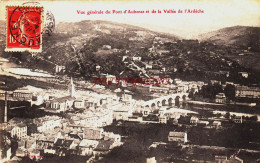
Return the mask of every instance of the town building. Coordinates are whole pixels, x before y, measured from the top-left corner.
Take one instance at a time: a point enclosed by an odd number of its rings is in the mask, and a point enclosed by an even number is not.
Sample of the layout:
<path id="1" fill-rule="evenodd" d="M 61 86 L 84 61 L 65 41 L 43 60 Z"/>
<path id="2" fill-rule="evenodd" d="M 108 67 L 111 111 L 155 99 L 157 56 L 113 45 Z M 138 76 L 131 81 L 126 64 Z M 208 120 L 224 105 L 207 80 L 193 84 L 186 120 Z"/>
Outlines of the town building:
<path id="1" fill-rule="evenodd" d="M 243 123 L 243 121 L 244 121 L 242 116 L 235 116 L 232 120 L 234 121 L 232 122 L 239 123 Z"/>
<path id="2" fill-rule="evenodd" d="M 199 121 L 200 120 L 196 117 L 192 116 L 190 120 L 190 123 L 193 124 L 197 125 L 197 124 Z"/>
<path id="3" fill-rule="evenodd" d="M 221 125 L 221 121 L 213 121 L 212 126 L 210 127 L 215 128 L 219 128 Z"/>
<path id="4" fill-rule="evenodd" d="M 65 70 L 65 66 L 57 65 L 55 67 L 55 73 L 58 73 L 66 71 Z"/>
<path id="5" fill-rule="evenodd" d="M 104 129 L 102 128 L 85 128 L 84 131 L 84 139 L 97 140 L 99 140 L 103 138 Z"/>
<path id="6" fill-rule="evenodd" d="M 124 107 L 113 110 L 113 119 L 117 120 L 116 121 L 120 120 L 127 121 L 130 116 L 132 116 L 132 109 L 129 108 L 131 107 L 126 106 L 122 106 Z"/>
<path id="7" fill-rule="evenodd" d="M 85 99 L 81 98 L 78 98 L 74 100 L 74 105 L 73 103 L 74 108 L 81 109 L 86 107 L 85 103 Z"/>
<path id="8" fill-rule="evenodd" d="M 27 127 L 24 123 L 20 123 L 18 124 L 12 125 L 8 125 L 6 131 L 10 133 L 11 135 L 11 137 L 17 137 L 19 139 L 23 138 L 27 136 Z"/>
<path id="9" fill-rule="evenodd" d="M 111 46 L 109 45 L 103 45 L 102 48 L 104 50 L 111 50 Z"/>
<path id="10" fill-rule="evenodd" d="M 59 113 L 60 112 L 64 112 L 72 108 L 75 100 L 76 99 L 75 96 L 75 86 L 71 77 L 71 82 L 69 88 L 69 90 L 70 96 L 60 97 L 61 98 L 56 98 L 50 101 L 50 108 L 47 108 L 46 111 L 51 112 Z"/>
<path id="11" fill-rule="evenodd" d="M 13 100 L 18 101 L 28 101 L 32 100 L 33 95 L 32 92 L 31 92 L 27 89 L 18 89 L 14 91 L 13 94 Z"/>
<path id="12" fill-rule="evenodd" d="M 83 139 L 80 143 L 79 145 L 80 155 L 84 155 L 82 156 L 88 155 L 92 155 L 94 150 L 97 146 L 98 145 L 98 141 L 96 140 Z"/>
<path id="13" fill-rule="evenodd" d="M 216 95 L 215 102 L 218 103 L 226 103 L 226 97 L 224 93 L 220 93 Z"/>
<path id="14" fill-rule="evenodd" d="M 257 87 L 240 86 L 239 86 L 236 86 L 235 91 L 236 91 L 235 93 L 236 97 L 240 97 L 255 98 L 260 98 L 260 89 Z"/>
<path id="15" fill-rule="evenodd" d="M 238 72 L 238 74 L 242 76 L 244 78 L 248 78 L 249 74 L 246 72 Z"/>
<path id="16" fill-rule="evenodd" d="M 134 57 L 136 56 L 132 57 L 133 61 L 141 61 L 141 57 Z"/>
<path id="17" fill-rule="evenodd" d="M 168 137 L 168 141 L 171 142 L 188 143 L 186 142 L 188 142 L 187 137 L 187 133 L 185 132 L 178 132 L 170 131 Z"/>
<path id="18" fill-rule="evenodd" d="M 70 96 L 66 96 L 64 97 L 58 98 L 51 100 L 50 105 L 50 109 L 45 109 L 48 111 L 59 112 L 57 113 L 61 112 L 64 112 L 70 109 L 71 108 L 72 108 L 75 98 Z"/>
<path id="19" fill-rule="evenodd" d="M 34 118 L 34 123 L 35 123 L 37 127 L 37 131 L 40 132 L 42 132 L 53 131 L 55 127 L 60 127 L 61 125 L 61 118 L 57 116 L 46 116 L 44 117 L 39 118 L 35 119 Z"/>

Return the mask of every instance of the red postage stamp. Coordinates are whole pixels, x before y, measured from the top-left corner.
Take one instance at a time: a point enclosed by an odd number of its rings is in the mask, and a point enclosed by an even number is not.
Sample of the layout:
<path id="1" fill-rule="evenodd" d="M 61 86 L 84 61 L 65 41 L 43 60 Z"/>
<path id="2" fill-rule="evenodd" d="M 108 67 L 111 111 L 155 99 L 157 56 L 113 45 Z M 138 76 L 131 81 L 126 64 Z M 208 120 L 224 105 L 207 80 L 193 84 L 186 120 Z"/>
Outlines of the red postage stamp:
<path id="1" fill-rule="evenodd" d="M 42 46 L 42 31 L 43 13 L 43 9 L 42 7 L 34 6 L 8 6 L 6 7 L 7 13 L 7 26 L 6 31 L 7 29 L 6 42 L 6 51 L 22 51 L 37 52 L 41 52 Z"/>

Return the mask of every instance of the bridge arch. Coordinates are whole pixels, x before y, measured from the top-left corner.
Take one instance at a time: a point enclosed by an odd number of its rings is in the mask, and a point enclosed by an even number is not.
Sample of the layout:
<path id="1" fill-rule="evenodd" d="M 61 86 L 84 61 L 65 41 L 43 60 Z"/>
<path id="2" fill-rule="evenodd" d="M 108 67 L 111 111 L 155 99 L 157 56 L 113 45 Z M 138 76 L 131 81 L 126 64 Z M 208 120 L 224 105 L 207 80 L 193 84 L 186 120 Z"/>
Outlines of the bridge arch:
<path id="1" fill-rule="evenodd" d="M 164 99 L 162 101 L 162 106 L 166 106 L 167 105 L 166 101 L 168 100 Z"/>
<path id="2" fill-rule="evenodd" d="M 170 97 L 168 100 L 169 107 L 170 106 L 172 106 L 173 102 L 173 98 Z"/>
<path id="3" fill-rule="evenodd" d="M 160 107 L 161 105 L 161 101 L 157 101 L 157 107 Z"/>

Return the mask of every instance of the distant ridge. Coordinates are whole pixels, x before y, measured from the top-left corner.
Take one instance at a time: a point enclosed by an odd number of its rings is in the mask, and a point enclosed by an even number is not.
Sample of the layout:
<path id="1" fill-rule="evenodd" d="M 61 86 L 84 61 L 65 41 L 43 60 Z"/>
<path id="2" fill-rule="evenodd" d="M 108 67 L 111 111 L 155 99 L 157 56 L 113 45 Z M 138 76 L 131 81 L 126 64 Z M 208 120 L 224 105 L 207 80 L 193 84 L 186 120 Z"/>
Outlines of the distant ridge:
<path id="1" fill-rule="evenodd" d="M 239 26 L 232 26 L 234 27 L 230 27 L 219 29 L 219 30 L 206 33 L 199 35 L 198 39 L 202 41 L 209 41 L 218 45 L 234 45 L 240 47 L 246 48 L 251 47 L 255 51 L 259 51 L 260 39 L 260 27 Z"/>

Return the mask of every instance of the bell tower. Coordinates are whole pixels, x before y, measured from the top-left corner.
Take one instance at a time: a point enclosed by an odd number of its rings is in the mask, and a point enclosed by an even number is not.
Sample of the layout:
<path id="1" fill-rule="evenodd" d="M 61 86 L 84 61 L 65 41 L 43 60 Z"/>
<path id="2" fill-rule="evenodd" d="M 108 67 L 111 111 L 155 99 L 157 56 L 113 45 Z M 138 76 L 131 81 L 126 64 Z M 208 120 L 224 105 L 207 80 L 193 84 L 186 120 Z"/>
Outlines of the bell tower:
<path id="1" fill-rule="evenodd" d="M 70 95 L 71 97 L 75 97 L 75 85 L 74 85 L 72 77 L 71 76 L 71 80 L 69 88 Z"/>

